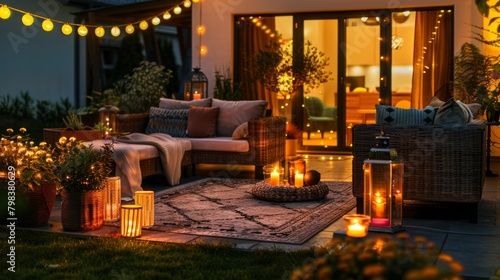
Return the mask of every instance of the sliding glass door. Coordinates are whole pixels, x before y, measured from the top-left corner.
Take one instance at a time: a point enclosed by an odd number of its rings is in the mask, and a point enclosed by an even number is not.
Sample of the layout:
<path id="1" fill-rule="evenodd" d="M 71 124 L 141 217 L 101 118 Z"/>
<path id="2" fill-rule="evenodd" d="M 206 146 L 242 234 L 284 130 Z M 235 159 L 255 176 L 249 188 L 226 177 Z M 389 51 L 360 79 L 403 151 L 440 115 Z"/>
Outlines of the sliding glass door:
<path id="1" fill-rule="evenodd" d="M 453 34 L 453 14 L 451 8 L 432 8 L 428 9 L 337 12 L 307 13 L 259 16 L 251 15 L 239 16 L 235 18 L 235 45 L 234 72 L 235 82 L 240 86 L 243 99 L 267 99 L 274 115 L 285 115 L 288 121 L 297 125 L 303 132 L 301 152 L 349 152 L 352 144 L 351 130 L 354 125 L 376 123 L 376 104 L 397 106 L 403 108 L 424 108 L 432 96 L 438 96 L 443 100 L 452 96 L 448 85 L 452 78 L 453 48 L 453 37 L 446 34 Z M 296 91 L 286 94 L 269 91 L 252 78 L 252 56 L 260 49 L 264 49 L 272 41 L 278 42 L 283 48 L 293 48 L 294 60 L 300 60 L 306 45 L 310 44 L 330 60 L 326 70 L 331 72 L 331 79 L 317 87 L 305 84 Z"/>

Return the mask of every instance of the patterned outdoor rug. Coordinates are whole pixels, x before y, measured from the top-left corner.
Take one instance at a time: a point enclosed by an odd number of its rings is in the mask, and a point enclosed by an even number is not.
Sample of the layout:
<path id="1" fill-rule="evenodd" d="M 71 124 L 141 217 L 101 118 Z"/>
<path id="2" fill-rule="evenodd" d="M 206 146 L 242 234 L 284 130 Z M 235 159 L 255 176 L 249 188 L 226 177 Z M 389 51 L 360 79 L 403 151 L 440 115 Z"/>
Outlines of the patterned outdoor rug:
<path id="1" fill-rule="evenodd" d="M 257 181 L 246 179 L 218 179 L 208 178 L 202 180 L 165 190 L 155 194 L 155 225 L 150 229 L 168 232 L 253 240 L 297 244 L 303 243 L 320 231 L 341 217 L 355 207 L 355 199 L 352 195 L 351 182 L 325 182 L 330 189 L 326 198 L 315 201 L 282 203 L 263 201 L 253 196 L 251 190 Z"/>

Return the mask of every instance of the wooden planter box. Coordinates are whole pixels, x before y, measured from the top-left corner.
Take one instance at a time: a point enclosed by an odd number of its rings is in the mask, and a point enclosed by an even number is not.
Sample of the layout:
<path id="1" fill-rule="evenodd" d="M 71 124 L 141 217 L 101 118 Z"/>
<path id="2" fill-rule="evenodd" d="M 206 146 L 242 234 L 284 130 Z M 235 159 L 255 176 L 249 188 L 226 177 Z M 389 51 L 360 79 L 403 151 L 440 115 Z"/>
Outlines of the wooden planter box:
<path id="1" fill-rule="evenodd" d="M 44 128 L 44 141 L 51 145 L 55 145 L 59 140 L 63 136 L 67 138 L 74 137 L 79 141 L 90 141 L 94 140 L 103 139 L 103 132 L 100 130 L 91 129 L 87 130 L 75 130 L 64 128 Z"/>

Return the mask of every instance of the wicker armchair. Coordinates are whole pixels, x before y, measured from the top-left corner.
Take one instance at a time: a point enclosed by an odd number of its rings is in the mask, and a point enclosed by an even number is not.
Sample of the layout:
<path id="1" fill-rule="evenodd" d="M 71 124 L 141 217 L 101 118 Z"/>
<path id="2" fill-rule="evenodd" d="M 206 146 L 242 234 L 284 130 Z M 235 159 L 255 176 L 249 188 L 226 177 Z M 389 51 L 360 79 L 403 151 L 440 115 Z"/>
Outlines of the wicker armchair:
<path id="1" fill-rule="evenodd" d="M 186 153 L 183 159 L 183 166 L 189 164 L 193 165 L 198 164 L 222 164 L 251 165 L 255 165 L 255 178 L 263 178 L 263 167 L 268 164 L 272 164 L 285 158 L 286 124 L 286 118 L 281 116 L 275 116 L 271 117 L 266 117 L 249 121 L 248 126 L 249 136 L 248 134 L 249 152 L 228 152 L 212 151 L 192 150 Z M 133 133 L 135 132 L 144 133 L 149 119 L 148 114 L 132 114 L 130 115 L 119 115 L 117 118 L 117 128 L 119 128 L 119 133 Z M 159 158 L 141 162 L 141 169 L 143 176 L 151 175 L 161 173 L 161 162 Z"/>
<path id="2" fill-rule="evenodd" d="M 404 186 L 404 197 L 405 203 L 419 202 L 437 204 L 460 203 L 468 207 L 470 223 L 477 223 L 478 203 L 481 199 L 486 169 L 486 125 L 484 121 L 478 121 L 473 124 L 454 126 L 428 125 L 424 126 L 385 126 L 384 131 L 390 138 L 390 146 L 396 150 L 405 163 Z M 364 186 L 363 163 L 368 157 L 369 151 L 375 144 L 375 137 L 381 134 L 381 125 L 371 125 L 361 124 L 353 126 L 353 162 L 352 166 L 353 184 L 353 194 L 357 199 L 357 213 L 363 213 L 363 192 Z"/>

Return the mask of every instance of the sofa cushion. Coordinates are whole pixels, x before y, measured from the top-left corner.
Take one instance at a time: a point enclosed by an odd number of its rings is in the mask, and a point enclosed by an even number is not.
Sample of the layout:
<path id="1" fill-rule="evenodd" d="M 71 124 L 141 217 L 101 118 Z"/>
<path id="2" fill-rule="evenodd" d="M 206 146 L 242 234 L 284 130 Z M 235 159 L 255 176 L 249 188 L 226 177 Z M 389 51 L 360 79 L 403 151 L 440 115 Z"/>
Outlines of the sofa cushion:
<path id="1" fill-rule="evenodd" d="M 467 105 L 459 101 L 455 101 L 453 97 L 448 100 L 442 106 L 438 108 L 434 121 L 434 124 L 449 125 L 460 125 L 470 123 L 473 119 L 473 115 L 471 111 Z"/>
<path id="2" fill-rule="evenodd" d="M 474 118 L 477 117 L 479 112 L 481 108 L 481 104 L 477 103 L 468 103 L 466 105 L 474 116 Z M 432 106 L 430 107 L 438 108 L 442 106 L 445 102 L 445 101 L 440 100 L 438 97 L 434 96 L 430 101 L 427 106 Z"/>
<path id="3" fill-rule="evenodd" d="M 248 130 L 248 122 L 245 122 L 236 128 L 233 133 L 232 136 L 233 139 L 243 139 L 248 138 L 249 131 Z"/>
<path id="4" fill-rule="evenodd" d="M 264 100 L 244 101 L 227 101 L 213 98 L 212 103 L 212 107 L 220 107 L 217 126 L 217 136 L 222 136 L 231 137 L 235 129 L 240 125 L 253 119 L 256 119 L 264 117 L 268 102 Z"/>
<path id="5" fill-rule="evenodd" d="M 404 108 L 399 108 L 392 106 L 382 105 L 376 104 L 376 124 L 401 125 L 428 125 L 433 123 L 435 113 L 436 113 L 437 108 L 427 107 L 421 110 L 413 108 L 406 109 Z"/>
<path id="6" fill-rule="evenodd" d="M 219 111 L 219 107 L 202 107 L 190 106 L 188 110 L 188 121 L 187 136 L 196 138 L 199 137 L 216 137 L 217 119 Z"/>
<path id="7" fill-rule="evenodd" d="M 159 108 L 170 109 L 189 109 L 190 106 L 207 107 L 211 107 L 212 102 L 212 98 L 198 99 L 200 100 L 185 101 L 172 99 L 164 98 L 160 98 Z"/>
<path id="8" fill-rule="evenodd" d="M 232 152 L 249 152 L 249 142 L 243 139 L 241 140 L 236 140 L 231 137 L 212 137 L 208 138 L 190 138 L 193 151 L 209 151 Z"/>
<path id="9" fill-rule="evenodd" d="M 146 130 L 146 134 L 157 133 L 163 133 L 168 134 L 174 137 L 186 137 L 186 132 L 188 125 L 188 109 L 165 109 L 154 107 L 150 107 L 149 118 L 148 124 Z"/>

